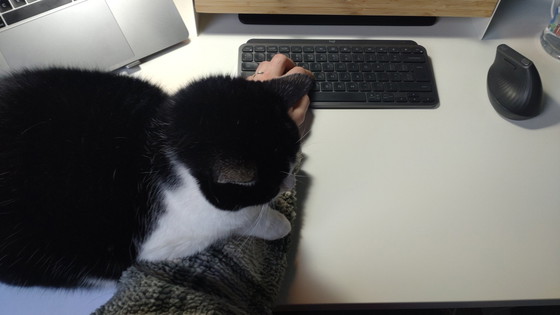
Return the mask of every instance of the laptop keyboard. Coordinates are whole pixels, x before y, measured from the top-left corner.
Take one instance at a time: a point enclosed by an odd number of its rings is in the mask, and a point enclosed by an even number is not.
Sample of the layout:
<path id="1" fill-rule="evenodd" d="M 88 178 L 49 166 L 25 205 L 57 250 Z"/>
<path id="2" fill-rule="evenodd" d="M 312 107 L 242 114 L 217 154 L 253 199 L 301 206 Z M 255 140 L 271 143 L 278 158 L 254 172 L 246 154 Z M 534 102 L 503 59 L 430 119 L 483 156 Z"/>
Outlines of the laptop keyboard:
<path id="1" fill-rule="evenodd" d="M 245 77 L 253 75 L 260 62 L 271 59 L 275 54 L 282 53 L 289 57 L 297 64 L 313 72 L 316 82 L 311 95 L 311 107 L 318 108 L 435 108 L 439 101 L 432 68 L 426 49 L 412 41 L 374 40 L 281 40 L 253 39 L 239 47 L 239 67 L 241 75 Z"/>
<path id="2" fill-rule="evenodd" d="M 34 16 L 48 11 L 72 2 L 74 0 L 0 0 L 0 28 L 19 22 Z"/>

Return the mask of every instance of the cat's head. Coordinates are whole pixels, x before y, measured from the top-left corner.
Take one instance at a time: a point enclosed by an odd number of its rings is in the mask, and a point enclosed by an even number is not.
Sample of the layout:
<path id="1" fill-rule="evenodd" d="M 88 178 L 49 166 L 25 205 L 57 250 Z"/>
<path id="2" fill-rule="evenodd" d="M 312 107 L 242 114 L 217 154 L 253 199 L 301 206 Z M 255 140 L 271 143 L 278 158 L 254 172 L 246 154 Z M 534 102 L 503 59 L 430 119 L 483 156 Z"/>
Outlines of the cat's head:
<path id="1" fill-rule="evenodd" d="M 288 114 L 288 110 L 311 89 L 313 80 L 306 75 L 296 74 L 268 81 L 252 81 L 224 76 L 209 77 L 193 83 L 178 92 L 173 98 L 171 105 L 168 138 L 175 157 L 188 168 L 199 184 L 201 190 L 208 201 L 218 208 L 226 210 L 235 210 L 250 206 L 268 203 L 278 194 L 283 183 L 291 171 L 300 147 L 300 137 L 298 128 Z"/>

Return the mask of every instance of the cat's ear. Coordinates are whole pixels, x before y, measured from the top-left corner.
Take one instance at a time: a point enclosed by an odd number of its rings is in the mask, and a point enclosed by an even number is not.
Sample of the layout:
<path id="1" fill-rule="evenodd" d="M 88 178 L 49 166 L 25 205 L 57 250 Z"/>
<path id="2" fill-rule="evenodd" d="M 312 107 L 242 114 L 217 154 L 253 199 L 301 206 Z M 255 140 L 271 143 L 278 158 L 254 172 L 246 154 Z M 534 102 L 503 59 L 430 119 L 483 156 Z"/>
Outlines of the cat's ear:
<path id="1" fill-rule="evenodd" d="M 280 95 L 288 108 L 293 106 L 304 96 L 309 93 L 314 84 L 314 80 L 307 75 L 303 74 L 293 74 L 263 82 L 271 87 L 274 91 Z"/>

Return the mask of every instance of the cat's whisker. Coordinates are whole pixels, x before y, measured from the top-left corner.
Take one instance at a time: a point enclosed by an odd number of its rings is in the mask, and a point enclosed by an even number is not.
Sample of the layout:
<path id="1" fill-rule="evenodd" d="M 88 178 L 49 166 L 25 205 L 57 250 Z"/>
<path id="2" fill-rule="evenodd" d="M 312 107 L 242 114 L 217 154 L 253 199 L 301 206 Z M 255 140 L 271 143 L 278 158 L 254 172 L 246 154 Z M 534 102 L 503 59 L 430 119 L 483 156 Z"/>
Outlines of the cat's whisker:
<path id="1" fill-rule="evenodd" d="M 29 127 L 21 132 L 20 135 L 24 135 L 28 132 L 36 127 L 40 126 L 40 125 L 48 123 L 48 121 L 41 121 L 43 122 L 39 122 Z"/>
<path id="2" fill-rule="evenodd" d="M 241 243 L 236 247 L 236 252 L 240 252 L 244 251 L 247 245 L 251 238 L 250 236 L 242 235 L 237 235 L 237 237 Z"/>
<path id="3" fill-rule="evenodd" d="M 239 236 L 242 241 L 236 249 L 237 252 L 241 252 L 245 251 L 245 249 L 249 247 L 250 244 L 255 241 L 254 237 L 248 236 Z"/>
<path id="4" fill-rule="evenodd" d="M 0 249 L 4 249 L 11 245 L 17 241 L 17 237 L 22 231 L 23 230 L 19 227 L 23 224 L 20 221 L 13 229 L 14 231 L 10 234 L 5 237 L 0 244 Z"/>
<path id="5" fill-rule="evenodd" d="M 264 215 L 268 206 L 267 204 L 263 204 L 265 205 L 261 205 L 260 209 L 259 214 L 254 220 L 252 224 L 249 229 L 249 231 L 251 231 L 255 229 L 259 224 L 263 218 Z M 254 241 L 254 237 L 249 236 L 245 236 L 244 235 L 245 239 L 240 245 L 238 249 L 238 251 L 240 251 L 244 250 L 247 245 L 248 241 Z"/>
<path id="6" fill-rule="evenodd" d="M 33 251 L 33 253 L 27 257 L 27 262 L 30 262 L 34 260 L 36 255 L 38 254 L 40 250 L 39 249 L 35 249 L 37 250 Z"/>
<path id="7" fill-rule="evenodd" d="M 13 199 L 7 199 L 9 200 L 0 201 L 0 207 L 5 207 L 13 203 L 15 203 L 15 200 Z M 11 213 L 7 211 L 5 212 L 0 211 L 0 214 L 8 214 Z"/>
<path id="8" fill-rule="evenodd" d="M 309 178 L 309 175 L 301 174 L 293 174 L 293 176 L 295 176 L 297 178 Z"/>
<path id="9" fill-rule="evenodd" d="M 289 176 L 293 176 L 297 178 L 299 177 L 300 178 L 307 178 L 310 176 L 308 175 L 300 174 L 296 174 L 288 172 L 282 171 L 281 173 Z"/>
<path id="10" fill-rule="evenodd" d="M 298 143 L 300 143 L 306 139 L 309 134 L 310 134 L 311 130 L 310 129 L 308 130 L 303 134 L 300 137 L 297 142 Z"/>

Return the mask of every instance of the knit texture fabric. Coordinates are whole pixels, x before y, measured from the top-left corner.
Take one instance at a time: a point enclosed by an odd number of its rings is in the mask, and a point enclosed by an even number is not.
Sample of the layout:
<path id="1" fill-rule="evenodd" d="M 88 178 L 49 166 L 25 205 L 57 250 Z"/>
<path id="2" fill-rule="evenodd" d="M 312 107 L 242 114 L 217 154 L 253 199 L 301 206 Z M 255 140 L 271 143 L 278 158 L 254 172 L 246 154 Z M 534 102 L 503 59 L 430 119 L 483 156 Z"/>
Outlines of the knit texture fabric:
<path id="1" fill-rule="evenodd" d="M 138 262 L 124 273 L 119 281 L 115 295 L 104 305 L 93 313 L 97 315 L 116 314 L 271 314 L 287 264 L 286 254 L 290 240 L 290 234 L 281 240 L 267 241 L 251 237 L 236 236 L 218 243 L 195 255 L 171 261 L 157 262 Z M 289 191 L 279 196 L 273 203 L 272 207 L 285 215 L 293 224 L 295 216 L 295 191 Z"/>

